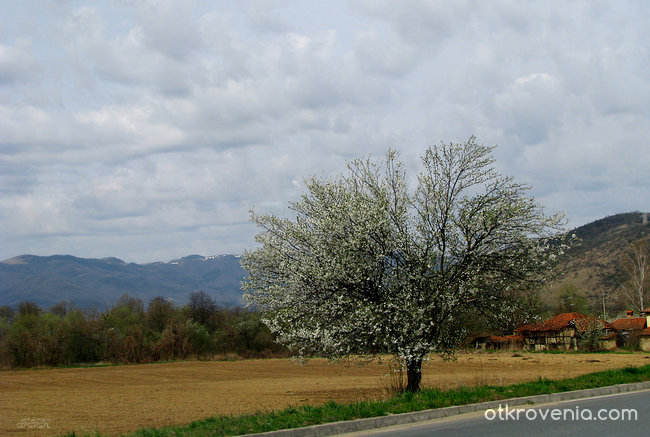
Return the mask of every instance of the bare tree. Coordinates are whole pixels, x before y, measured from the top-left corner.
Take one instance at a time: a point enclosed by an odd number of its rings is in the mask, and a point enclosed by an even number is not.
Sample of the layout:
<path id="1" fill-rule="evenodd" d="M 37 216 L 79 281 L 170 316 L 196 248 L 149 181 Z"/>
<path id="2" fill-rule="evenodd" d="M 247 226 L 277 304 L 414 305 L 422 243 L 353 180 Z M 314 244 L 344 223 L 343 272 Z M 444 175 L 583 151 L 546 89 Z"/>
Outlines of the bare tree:
<path id="1" fill-rule="evenodd" d="M 20 315 L 37 315 L 41 314 L 42 310 L 37 304 L 31 301 L 26 301 L 18 303 L 18 311 Z"/>
<path id="2" fill-rule="evenodd" d="M 627 276 L 626 282 L 622 285 L 621 290 L 622 296 L 626 304 L 631 305 L 632 308 L 638 311 L 643 311 L 650 301 L 649 297 L 650 291 L 650 246 L 646 238 L 631 243 L 624 252 L 621 258 L 621 265 Z"/>
<path id="3" fill-rule="evenodd" d="M 160 296 L 157 296 L 151 300 L 147 308 L 146 315 L 146 322 L 148 328 L 155 332 L 163 332 L 170 324 L 173 319 L 176 312 L 176 309 L 173 303 Z"/>
<path id="4" fill-rule="evenodd" d="M 63 318 L 64 317 L 71 311 L 73 310 L 73 305 L 69 302 L 65 301 L 61 301 L 50 307 L 49 311 L 50 313 Z"/>
<path id="5" fill-rule="evenodd" d="M 209 295 L 202 290 L 191 292 L 186 309 L 188 317 L 195 322 L 200 323 L 210 330 L 214 329 L 215 316 L 218 309 L 217 305 L 210 295 Z"/>

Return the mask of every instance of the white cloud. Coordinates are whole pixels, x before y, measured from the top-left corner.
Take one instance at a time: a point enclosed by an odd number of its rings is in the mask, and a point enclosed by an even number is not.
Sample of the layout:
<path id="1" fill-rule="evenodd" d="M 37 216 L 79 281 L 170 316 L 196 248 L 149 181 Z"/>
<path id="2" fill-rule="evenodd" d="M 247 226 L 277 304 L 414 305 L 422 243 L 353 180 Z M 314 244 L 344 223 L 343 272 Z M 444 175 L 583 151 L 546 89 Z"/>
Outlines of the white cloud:
<path id="1" fill-rule="evenodd" d="M 565 102 L 570 98 L 556 78 L 543 72 L 520 77 L 495 96 L 495 116 L 507 136 L 517 138 L 521 144 L 535 144 L 548 139 L 553 132 L 563 120 Z"/>
<path id="2" fill-rule="evenodd" d="M 6 86 L 18 81 L 28 80 L 35 70 L 40 68 L 38 63 L 31 54 L 30 49 L 30 42 L 27 40 L 20 40 L 15 46 L 0 44 L 0 86 Z"/>
<path id="3" fill-rule="evenodd" d="M 165 2 L 143 2 L 139 13 L 145 44 L 168 57 L 181 62 L 189 61 L 193 55 L 201 49 L 201 34 L 192 15 L 195 9 L 195 1 L 177 0 Z"/>
<path id="4" fill-rule="evenodd" d="M 391 32 L 379 34 L 378 30 L 372 29 L 359 31 L 355 43 L 355 53 L 360 69 L 365 72 L 371 74 L 376 72 L 393 76 L 401 76 L 407 73 L 417 64 L 419 55 L 416 48 L 400 39 Z"/>
<path id="5" fill-rule="evenodd" d="M 441 141 L 463 141 L 474 133 L 485 144 L 496 144 L 499 169 L 533 185 L 536 194 L 551 209 L 565 209 L 575 225 L 616 212 L 649 208 L 642 189 L 650 159 L 648 151 L 650 86 L 648 49 L 650 8 L 645 1 L 629 2 L 624 9 L 612 3 L 571 2 L 559 9 L 544 2 L 345 2 L 161 2 L 106 1 L 92 2 L 73 1 L 38 4 L 29 1 L 0 6 L 0 42 L 0 237 L 3 241 L 0 259 L 23 253 L 72 253 L 82 256 L 116 256 L 135 261 L 165 260 L 191 253 L 239 252 L 253 243 L 254 227 L 247 223 L 249 208 L 280 211 L 303 190 L 302 179 L 313 174 L 332 175 L 342 171 L 347 158 L 383 153 L 389 145 L 399 148 L 410 169 L 416 169 L 420 151 Z"/>

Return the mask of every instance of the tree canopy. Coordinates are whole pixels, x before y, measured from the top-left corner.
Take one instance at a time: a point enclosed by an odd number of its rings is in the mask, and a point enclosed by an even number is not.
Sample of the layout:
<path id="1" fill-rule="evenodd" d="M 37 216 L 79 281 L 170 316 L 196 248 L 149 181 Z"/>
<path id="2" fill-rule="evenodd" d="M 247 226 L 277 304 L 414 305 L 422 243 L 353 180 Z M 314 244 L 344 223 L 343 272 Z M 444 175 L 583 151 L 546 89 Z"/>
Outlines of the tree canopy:
<path id="1" fill-rule="evenodd" d="M 546 216 L 541 206 L 527 194 L 529 187 L 495 171 L 492 147 L 478 145 L 473 136 L 467 142 L 444 144 L 427 149 L 421 157 L 422 167 L 410 190 L 404 166 L 395 150 L 389 150 L 383 160 L 357 159 L 349 162 L 347 172 L 335 179 L 311 178 L 306 180 L 306 191 L 299 200 L 289 204 L 290 217 L 252 213 L 252 220 L 261 228 L 256 238 L 260 246 L 244 253 L 242 264 L 250 273 L 244 284 L 249 303 L 266 312 L 265 322 L 281 341 L 302 356 L 320 355 L 335 359 L 350 357 L 371 357 L 381 353 L 390 353 L 405 361 L 409 391 L 419 390 L 422 362 L 430 352 L 445 356 L 452 355 L 464 338 L 464 321 L 480 312 L 497 316 L 512 310 L 521 292 L 535 289 L 544 283 L 563 248 L 561 236 L 564 218 L 561 214 Z"/>

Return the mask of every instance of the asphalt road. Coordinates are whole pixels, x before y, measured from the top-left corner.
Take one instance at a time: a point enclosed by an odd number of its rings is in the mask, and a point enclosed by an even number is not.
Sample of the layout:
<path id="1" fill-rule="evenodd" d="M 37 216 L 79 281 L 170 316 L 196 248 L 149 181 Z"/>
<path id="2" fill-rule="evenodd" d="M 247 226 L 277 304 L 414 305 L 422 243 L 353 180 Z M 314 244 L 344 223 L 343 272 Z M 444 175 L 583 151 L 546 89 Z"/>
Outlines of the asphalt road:
<path id="1" fill-rule="evenodd" d="M 367 436 L 390 437 L 402 436 L 419 437 L 450 437 L 473 436 L 487 437 L 508 436 L 569 436 L 608 437 L 624 435 L 648 435 L 650 427 L 650 389 L 644 391 L 620 394 L 528 407 L 516 407 L 506 409 L 506 401 L 504 401 L 502 410 L 489 410 L 485 412 L 469 414 L 417 424 L 403 425 L 349 434 L 346 436 Z"/>

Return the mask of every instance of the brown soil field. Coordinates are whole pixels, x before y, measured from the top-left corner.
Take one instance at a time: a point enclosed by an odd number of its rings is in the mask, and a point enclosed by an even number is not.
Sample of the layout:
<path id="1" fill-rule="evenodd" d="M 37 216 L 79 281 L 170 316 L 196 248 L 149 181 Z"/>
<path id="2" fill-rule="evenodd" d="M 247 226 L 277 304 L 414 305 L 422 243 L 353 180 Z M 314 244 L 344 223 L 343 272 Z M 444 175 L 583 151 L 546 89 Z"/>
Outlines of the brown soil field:
<path id="1" fill-rule="evenodd" d="M 186 423 L 211 416 L 265 411 L 304 404 L 317 404 L 332 400 L 343 402 L 383 398 L 388 378 L 386 366 L 373 363 L 363 366 L 356 365 L 330 364 L 326 360 L 312 359 L 304 367 L 289 359 L 267 359 L 234 361 L 194 361 L 124 366 L 6 371 L 0 371 L 0 436 L 37 436 L 54 435 L 74 430 L 78 433 L 97 431 L 111 435 L 143 428 Z M 451 388 L 462 385 L 498 384 L 503 385 L 545 377 L 555 379 L 609 369 L 650 364 L 650 356 L 646 353 L 622 354 L 517 354 L 503 353 L 466 353 L 458 355 L 454 362 L 434 358 L 426 364 L 423 373 L 423 387 Z"/>

